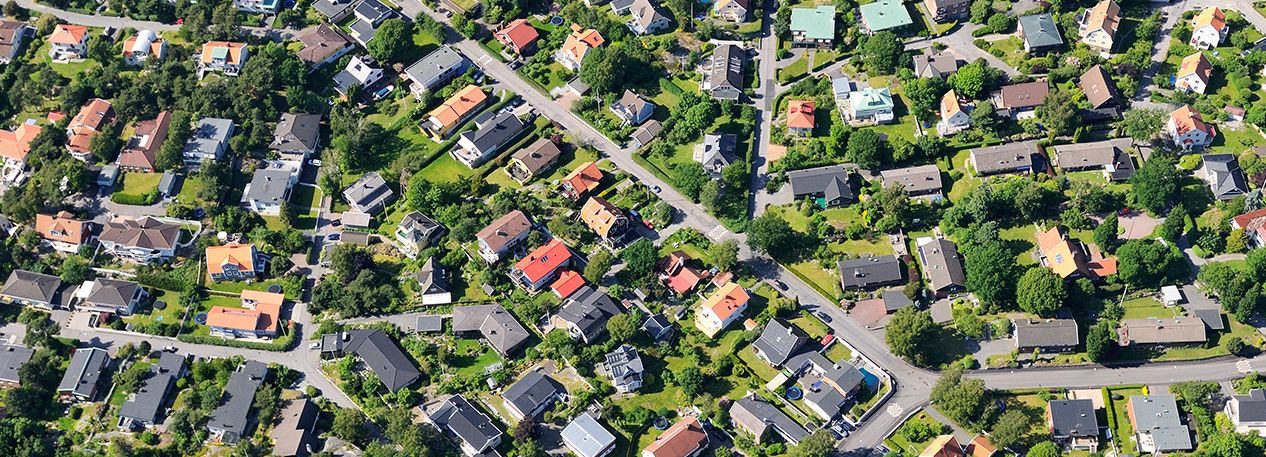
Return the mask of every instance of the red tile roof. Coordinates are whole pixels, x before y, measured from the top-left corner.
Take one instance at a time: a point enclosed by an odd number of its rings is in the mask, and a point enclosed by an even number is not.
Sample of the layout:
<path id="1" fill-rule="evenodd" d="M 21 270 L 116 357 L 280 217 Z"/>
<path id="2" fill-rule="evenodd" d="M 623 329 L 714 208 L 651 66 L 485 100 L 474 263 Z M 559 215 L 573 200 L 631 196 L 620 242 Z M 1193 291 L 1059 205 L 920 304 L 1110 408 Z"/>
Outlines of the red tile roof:
<path id="1" fill-rule="evenodd" d="M 517 263 L 514 267 L 523 272 L 525 278 L 534 283 L 557 269 L 569 260 L 571 256 L 570 250 L 559 240 L 555 238 L 548 243 L 538 248 Z"/>
<path id="2" fill-rule="evenodd" d="M 554 292 L 561 298 L 566 298 L 577 291 L 581 287 L 585 284 L 585 280 L 581 274 L 568 270 L 561 273 L 558 278 L 551 286 Z"/>
<path id="3" fill-rule="evenodd" d="M 528 23 L 527 19 L 519 19 L 510 23 L 495 34 L 496 38 L 503 43 L 520 50 L 529 46 L 536 41 L 539 36 L 538 31 Z"/>

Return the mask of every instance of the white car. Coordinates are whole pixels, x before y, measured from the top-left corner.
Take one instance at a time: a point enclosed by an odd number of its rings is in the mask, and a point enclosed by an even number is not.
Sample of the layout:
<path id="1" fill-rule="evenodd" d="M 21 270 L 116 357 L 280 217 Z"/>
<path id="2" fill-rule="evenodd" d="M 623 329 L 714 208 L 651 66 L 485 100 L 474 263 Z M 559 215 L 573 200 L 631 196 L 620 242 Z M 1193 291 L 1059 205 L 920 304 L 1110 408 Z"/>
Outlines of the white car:
<path id="1" fill-rule="evenodd" d="M 318 167 L 322 166 L 322 162 L 318 159 L 310 159 L 309 162 L 310 165 Z"/>
<path id="2" fill-rule="evenodd" d="M 314 342 L 309 345 L 309 349 L 312 350 L 316 350 L 321 348 L 321 342 Z"/>

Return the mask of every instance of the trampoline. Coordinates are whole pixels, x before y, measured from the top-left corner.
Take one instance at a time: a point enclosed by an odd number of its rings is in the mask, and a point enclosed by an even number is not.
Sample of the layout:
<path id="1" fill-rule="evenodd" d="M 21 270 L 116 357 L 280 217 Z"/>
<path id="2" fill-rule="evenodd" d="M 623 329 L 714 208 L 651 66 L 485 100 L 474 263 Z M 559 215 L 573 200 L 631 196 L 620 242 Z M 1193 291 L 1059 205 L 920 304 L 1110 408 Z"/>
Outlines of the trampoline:
<path id="1" fill-rule="evenodd" d="M 667 429 L 669 425 L 667 419 L 662 416 L 656 418 L 653 422 L 653 426 L 659 430 L 663 430 Z"/>
<path id="2" fill-rule="evenodd" d="M 155 321 L 159 322 L 163 321 L 164 318 L 165 317 L 160 315 L 155 317 Z"/>
<path id="3" fill-rule="evenodd" d="M 561 26 L 564 22 L 564 18 L 560 16 L 555 16 L 550 19 L 550 24 L 554 26 Z"/>
<path id="4" fill-rule="evenodd" d="M 282 286 L 274 283 L 274 284 L 269 285 L 267 291 L 271 293 L 281 293 L 282 291 Z"/>
<path id="5" fill-rule="evenodd" d="M 203 312 L 196 314 L 194 321 L 199 324 L 205 324 L 207 320 L 208 316 L 208 314 L 204 312 Z"/>
<path id="6" fill-rule="evenodd" d="M 284 8 L 291 9 L 293 9 L 296 5 L 296 1 L 292 0 L 286 0 L 283 4 Z"/>
<path id="7" fill-rule="evenodd" d="M 786 396 L 791 400 L 797 400 L 801 398 L 803 394 L 802 390 L 798 387 L 789 387 L 786 391 Z"/>

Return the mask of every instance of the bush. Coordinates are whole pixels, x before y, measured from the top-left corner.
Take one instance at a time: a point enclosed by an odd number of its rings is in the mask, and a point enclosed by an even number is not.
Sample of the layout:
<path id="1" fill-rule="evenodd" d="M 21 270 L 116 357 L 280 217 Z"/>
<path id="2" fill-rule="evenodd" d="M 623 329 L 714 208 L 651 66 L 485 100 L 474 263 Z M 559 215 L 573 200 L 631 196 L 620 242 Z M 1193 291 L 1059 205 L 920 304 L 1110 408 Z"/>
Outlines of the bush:
<path id="1" fill-rule="evenodd" d="M 674 83 L 666 79 L 662 78 L 658 80 L 661 88 L 666 91 L 675 95 L 679 96 L 683 95 L 683 90 L 678 86 Z"/>
<path id="2" fill-rule="evenodd" d="M 117 192 L 111 195 L 111 199 L 114 203 L 126 205 L 147 206 L 156 203 L 158 199 L 158 195 L 157 188 L 153 190 L 141 195 L 126 194 Z"/>
<path id="3" fill-rule="evenodd" d="M 278 352 L 284 352 L 290 349 L 297 340 L 292 336 L 301 332 L 300 324 L 294 322 L 286 336 L 275 339 L 273 343 L 261 343 L 235 340 L 216 337 L 187 334 L 181 334 L 177 336 L 178 341 L 194 344 L 205 344 L 259 350 Z"/>

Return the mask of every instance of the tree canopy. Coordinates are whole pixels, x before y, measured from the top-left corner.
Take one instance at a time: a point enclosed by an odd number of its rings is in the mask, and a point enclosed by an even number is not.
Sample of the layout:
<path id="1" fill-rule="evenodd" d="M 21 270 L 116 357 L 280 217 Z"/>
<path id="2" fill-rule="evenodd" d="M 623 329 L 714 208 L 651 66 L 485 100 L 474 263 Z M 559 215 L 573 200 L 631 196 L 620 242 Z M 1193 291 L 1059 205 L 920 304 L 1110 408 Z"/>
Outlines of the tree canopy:
<path id="1" fill-rule="evenodd" d="M 1150 213 L 1154 215 L 1164 214 L 1165 209 L 1170 201 L 1178 197 L 1179 185 L 1184 173 L 1176 167 L 1176 160 L 1166 157 L 1155 157 L 1143 163 L 1130 179 L 1131 190 L 1139 203 Z"/>
<path id="2" fill-rule="evenodd" d="M 1068 295 L 1065 283 L 1061 277 L 1048 268 L 1040 266 L 1036 266 L 1028 269 L 1020 279 L 1017 288 L 1017 302 L 1022 310 L 1044 317 L 1053 317 Z"/>

